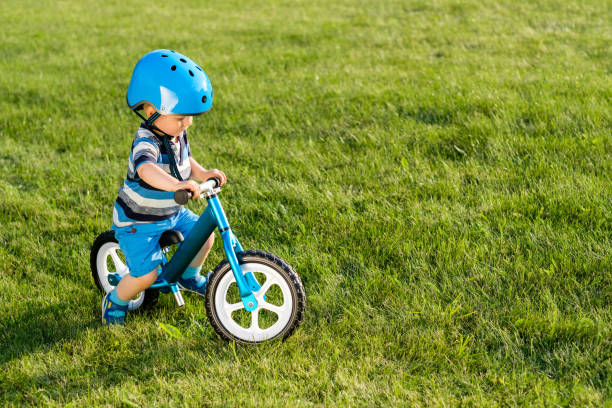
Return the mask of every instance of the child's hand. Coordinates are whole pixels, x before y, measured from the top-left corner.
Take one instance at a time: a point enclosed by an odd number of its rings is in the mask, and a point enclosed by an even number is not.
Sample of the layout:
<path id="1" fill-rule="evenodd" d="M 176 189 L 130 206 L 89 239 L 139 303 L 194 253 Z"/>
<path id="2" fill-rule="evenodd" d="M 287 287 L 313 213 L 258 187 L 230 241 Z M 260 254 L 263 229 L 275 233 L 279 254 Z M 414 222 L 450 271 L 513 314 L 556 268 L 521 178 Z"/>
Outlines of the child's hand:
<path id="1" fill-rule="evenodd" d="M 226 183 L 227 179 L 225 174 L 221 171 L 217 169 L 211 169 L 206 172 L 208 176 L 204 179 L 206 180 L 210 178 L 215 178 L 219 180 L 220 184 L 219 186 L 223 186 Z"/>
<path id="2" fill-rule="evenodd" d="M 177 182 L 176 189 L 175 191 L 182 190 L 187 190 L 191 192 L 192 196 L 193 199 L 198 198 L 201 192 L 201 189 L 199 184 L 192 180 L 189 180 L 185 181 Z"/>

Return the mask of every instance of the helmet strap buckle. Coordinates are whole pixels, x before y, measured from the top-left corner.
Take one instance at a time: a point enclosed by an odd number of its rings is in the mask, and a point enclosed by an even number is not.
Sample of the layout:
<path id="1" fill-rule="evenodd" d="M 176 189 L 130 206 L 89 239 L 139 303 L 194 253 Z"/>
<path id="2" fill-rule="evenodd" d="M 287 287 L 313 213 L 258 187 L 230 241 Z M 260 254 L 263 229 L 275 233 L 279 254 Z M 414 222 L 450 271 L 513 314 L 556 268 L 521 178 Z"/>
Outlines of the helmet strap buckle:
<path id="1" fill-rule="evenodd" d="M 154 112 L 145 122 L 145 124 L 147 127 L 151 127 L 156 119 L 161 116 L 159 112 Z"/>
<path id="2" fill-rule="evenodd" d="M 133 109 L 133 112 L 138 116 L 144 121 L 145 125 L 148 129 L 152 128 L 156 128 L 153 124 L 154 121 L 162 115 L 157 111 L 152 114 L 149 118 L 145 118 L 143 115 L 138 112 L 138 109 Z M 162 132 L 162 133 L 166 134 L 163 132 Z"/>

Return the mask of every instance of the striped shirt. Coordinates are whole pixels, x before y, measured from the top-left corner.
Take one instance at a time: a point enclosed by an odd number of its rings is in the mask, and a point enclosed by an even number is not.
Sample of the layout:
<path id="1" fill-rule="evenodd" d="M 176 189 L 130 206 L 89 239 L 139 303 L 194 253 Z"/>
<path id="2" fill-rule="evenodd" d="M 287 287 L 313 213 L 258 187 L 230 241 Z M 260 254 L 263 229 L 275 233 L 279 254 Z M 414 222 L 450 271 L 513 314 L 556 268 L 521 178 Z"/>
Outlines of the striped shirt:
<path id="1" fill-rule="evenodd" d="M 133 140 L 129 157 L 128 171 L 123 186 L 119 189 L 118 196 L 115 202 L 113 213 L 113 222 L 118 227 L 123 227 L 138 223 L 150 223 L 168 219 L 177 213 L 183 207 L 176 203 L 173 198 L 174 192 L 161 190 L 151 186 L 139 177 L 137 171 L 140 165 L 144 163 L 154 163 L 171 176 L 168 153 L 161 137 L 146 129 L 142 123 Z M 168 141 L 173 152 L 178 169 L 183 179 L 188 180 L 191 174 L 190 159 L 191 155 L 186 132 L 184 132 L 176 143 Z"/>

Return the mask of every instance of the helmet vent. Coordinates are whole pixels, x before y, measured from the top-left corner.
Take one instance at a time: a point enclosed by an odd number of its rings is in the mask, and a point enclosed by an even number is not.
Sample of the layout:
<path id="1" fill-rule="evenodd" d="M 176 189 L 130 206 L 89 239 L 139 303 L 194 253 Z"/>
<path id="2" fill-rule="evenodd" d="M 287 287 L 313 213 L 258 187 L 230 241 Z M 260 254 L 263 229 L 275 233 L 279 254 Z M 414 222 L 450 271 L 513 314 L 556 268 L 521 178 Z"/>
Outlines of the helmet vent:
<path id="1" fill-rule="evenodd" d="M 168 55 L 164 55 L 166 54 L 162 55 L 160 56 L 162 57 L 168 57 Z"/>
<path id="2" fill-rule="evenodd" d="M 190 70 L 188 71 L 191 76 L 193 77 L 194 75 L 194 73 Z"/>
<path id="3" fill-rule="evenodd" d="M 176 65 L 172 65 L 174 66 L 171 66 L 171 70 L 174 71 L 176 70 Z"/>
<path id="4" fill-rule="evenodd" d="M 180 61 L 184 63 L 188 62 L 183 58 L 180 58 Z"/>
<path id="5" fill-rule="evenodd" d="M 198 66 L 196 66 L 197 69 L 201 71 L 203 70 Z"/>
<path id="6" fill-rule="evenodd" d="M 205 94 L 202 98 L 202 102 L 205 103 L 207 102 L 207 98 Z"/>

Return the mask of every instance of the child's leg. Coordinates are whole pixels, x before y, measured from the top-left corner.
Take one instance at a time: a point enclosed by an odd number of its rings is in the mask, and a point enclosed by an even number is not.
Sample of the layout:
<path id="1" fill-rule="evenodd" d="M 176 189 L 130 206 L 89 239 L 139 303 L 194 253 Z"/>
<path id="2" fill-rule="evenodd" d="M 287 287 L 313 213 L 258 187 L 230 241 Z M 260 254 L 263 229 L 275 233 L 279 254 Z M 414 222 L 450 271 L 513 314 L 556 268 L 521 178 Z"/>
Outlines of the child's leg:
<path id="1" fill-rule="evenodd" d="M 209 238 L 205 243 L 181 276 L 181 280 L 183 281 L 195 278 L 200 284 L 204 284 L 203 283 L 202 279 L 197 278 L 202 267 L 203 263 L 211 249 L 213 245 L 214 241 L 214 234 L 211 234 Z"/>
<path id="2" fill-rule="evenodd" d="M 121 228 L 113 227 L 116 238 L 122 251 L 126 258 L 126 262 L 130 273 L 123 276 L 118 286 L 106 295 L 103 300 L 103 321 L 107 324 L 123 324 L 130 299 L 140 292 L 150 287 L 156 281 L 158 274 L 157 266 L 162 262 L 163 256 L 158 241 L 163 231 L 167 229 L 169 222 L 157 222 L 159 223 L 141 224 Z"/>
<path id="3" fill-rule="evenodd" d="M 214 234 L 211 234 L 184 272 L 178 282 L 181 288 L 198 294 L 204 297 L 206 289 L 207 278 L 200 275 L 200 270 L 214 243 Z M 188 236 L 199 217 L 188 210 L 182 209 L 178 215 L 174 228 L 180 231 L 186 237 Z"/>
<path id="4" fill-rule="evenodd" d="M 214 243 L 214 233 L 212 233 L 193 259 L 186 271 L 186 274 L 182 274 L 184 278 L 193 277 L 200 269 L 209 253 Z M 173 228 L 178 230 L 182 233 L 184 237 L 187 237 L 200 217 L 189 210 L 183 208 L 177 215 Z M 197 269 L 196 273 L 192 271 Z"/>
<path id="5" fill-rule="evenodd" d="M 203 266 L 204 261 L 208 255 L 214 243 L 214 233 L 209 236 L 209 237 L 198 253 L 194 258 L 190 264 L 190 267 L 195 267 L 195 268 Z"/>
<path id="6" fill-rule="evenodd" d="M 104 297 L 102 303 L 102 319 L 105 324 L 110 325 L 124 324 L 125 315 L 131 298 L 141 291 L 146 289 L 154 283 L 157 277 L 158 273 L 156 269 L 140 277 L 134 277 L 128 274 L 122 278 L 118 286 Z"/>
<path id="7" fill-rule="evenodd" d="M 128 301 L 138 293 L 149 288 L 156 280 L 158 276 L 158 271 L 156 267 L 154 270 L 140 277 L 134 277 L 128 274 L 123 277 L 116 289 L 117 296 L 123 301 Z"/>

